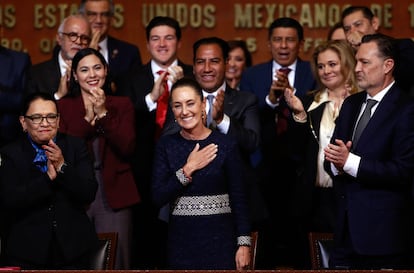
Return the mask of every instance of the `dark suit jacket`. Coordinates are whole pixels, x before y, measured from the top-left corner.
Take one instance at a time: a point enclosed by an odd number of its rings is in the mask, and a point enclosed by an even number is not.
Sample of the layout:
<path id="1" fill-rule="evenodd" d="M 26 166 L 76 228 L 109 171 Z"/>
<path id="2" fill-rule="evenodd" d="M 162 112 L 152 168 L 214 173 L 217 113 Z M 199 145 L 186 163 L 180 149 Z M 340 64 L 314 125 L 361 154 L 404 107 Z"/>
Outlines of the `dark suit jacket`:
<path id="1" fill-rule="evenodd" d="M 21 127 L 18 121 L 19 112 L 24 91 L 26 87 L 28 73 L 31 63 L 29 55 L 25 53 L 11 50 L 0 46 L 0 124 L 0 146 L 1 146 L 15 139 L 21 131 Z"/>
<path id="2" fill-rule="evenodd" d="M 414 93 L 414 78 L 412 74 L 412 69 L 414 66 L 414 41 L 411 39 L 397 39 L 398 56 L 395 70 L 393 74 L 395 78 L 397 84 L 405 91 L 409 92 L 413 97 Z"/>
<path id="3" fill-rule="evenodd" d="M 271 61 L 253 66 L 245 70 L 242 76 L 240 84 L 240 90 L 248 91 L 252 92 L 257 96 L 259 100 L 259 104 L 260 108 L 266 106 L 265 97 L 268 95 L 273 78 L 272 69 L 273 60 Z M 306 94 L 306 92 L 316 89 L 316 83 L 313 76 L 309 62 L 298 59 L 297 64 L 295 75 L 294 87 L 296 90 L 296 95 L 300 97 Z"/>
<path id="4" fill-rule="evenodd" d="M 1 151 L 0 184 L 1 201 L 8 214 L 7 222 L 9 231 L 5 250 L 7 255 L 31 262 L 35 264 L 47 264 L 50 244 L 54 230 L 58 242 L 63 252 L 64 257 L 69 261 L 83 254 L 94 246 L 97 241 L 97 237 L 93 225 L 86 214 L 85 207 L 94 200 L 97 186 L 92 166 L 92 161 L 87 151 L 85 143 L 81 139 L 58 133 L 56 140 L 57 145 L 61 148 L 67 166 L 62 174 L 58 174 L 56 180 L 51 181 L 47 174 L 41 172 L 33 163 L 36 153 L 26 135 L 6 146 Z"/>
<path id="5" fill-rule="evenodd" d="M 150 183 L 152 174 L 152 169 L 155 146 L 156 123 L 155 120 L 156 111 L 149 111 L 145 101 L 145 96 L 152 91 L 154 83 L 154 79 L 151 67 L 151 61 L 136 70 L 130 71 L 123 80 L 121 86 L 117 95 L 128 96 L 134 105 L 136 117 L 137 141 L 138 144 L 136 148 L 135 156 L 134 171 L 136 175 L 140 190 L 143 198 L 149 198 Z M 170 130 L 170 125 L 174 123 L 174 116 L 169 106 L 164 127 L 166 132 Z M 192 77 L 193 75 L 193 69 L 191 65 L 187 65 L 178 60 L 178 65 L 182 67 L 185 76 Z"/>
<path id="6" fill-rule="evenodd" d="M 27 89 L 26 93 L 43 92 L 54 94 L 58 89 L 61 77 L 61 73 L 58 60 L 58 55 L 60 50 L 60 46 L 54 47 L 52 58 L 46 61 L 36 64 L 31 67 L 28 79 Z"/>
<path id="7" fill-rule="evenodd" d="M 130 70 L 138 67 L 142 66 L 141 56 L 138 47 L 132 44 L 120 40 L 110 36 L 108 36 L 107 44 L 108 48 L 109 75 L 118 87 L 123 76 Z M 114 90 L 112 91 L 118 92 L 118 90 Z"/>
<path id="8" fill-rule="evenodd" d="M 361 157 L 359 168 L 356 178 L 346 175 L 339 175 L 334 177 L 334 187 L 338 192 L 339 196 L 338 200 L 339 204 L 337 227 L 335 232 L 336 240 L 341 239 L 345 228 L 349 227 L 349 231 L 354 249 L 357 253 L 364 255 L 384 255 L 397 254 L 407 250 L 413 246 L 413 216 L 411 188 L 413 182 L 414 162 L 414 102 L 394 84 L 384 97 L 377 108 L 359 139 L 357 146 L 353 148 L 353 153 Z M 362 105 L 366 98 L 366 91 L 349 96 L 344 102 L 337 120 L 332 140 L 339 139 L 345 142 L 352 140 L 352 134 Z M 330 172 L 330 165 L 327 163 L 326 169 Z"/>
<path id="9" fill-rule="evenodd" d="M 274 176 L 275 168 L 279 166 L 282 174 L 291 174 L 292 170 L 286 169 L 292 165 L 287 159 L 289 156 L 289 139 L 291 138 L 289 134 L 276 135 L 277 127 L 275 116 L 281 111 L 282 107 L 287 107 L 285 101 L 281 100 L 280 106 L 273 109 L 267 105 L 265 99 L 269 92 L 273 77 L 272 70 L 273 60 L 266 63 L 259 64 L 249 68 L 243 73 L 239 89 L 252 92 L 259 98 L 259 105 L 261 128 L 261 149 L 260 156 L 256 154 L 254 158 L 255 164 L 260 164 L 260 172 L 266 180 Z M 316 89 L 316 82 L 313 76 L 309 62 L 298 59 L 296 69 L 294 86 L 296 90 L 296 95 L 301 97 L 309 91 Z M 289 122 L 294 122 L 289 115 Z M 277 159 L 281 164 L 276 163 Z M 291 179 L 287 177 L 286 179 Z"/>
<path id="10" fill-rule="evenodd" d="M 94 127 L 84 120 L 85 111 L 82 96 L 74 97 L 67 96 L 59 100 L 58 104 L 60 115 L 60 125 L 59 130 L 63 132 L 84 138 L 88 144 L 92 155 L 92 142 L 97 136 L 99 139 L 99 147 L 100 157 L 102 161 L 102 169 L 104 186 L 106 197 L 110 207 L 114 209 L 124 208 L 132 205 L 138 203 L 140 199 L 133 175 L 130 161 L 136 144 L 134 111 L 133 106 L 128 98 L 108 96 L 106 98 L 106 105 L 108 112 L 107 116 L 97 121 Z"/>

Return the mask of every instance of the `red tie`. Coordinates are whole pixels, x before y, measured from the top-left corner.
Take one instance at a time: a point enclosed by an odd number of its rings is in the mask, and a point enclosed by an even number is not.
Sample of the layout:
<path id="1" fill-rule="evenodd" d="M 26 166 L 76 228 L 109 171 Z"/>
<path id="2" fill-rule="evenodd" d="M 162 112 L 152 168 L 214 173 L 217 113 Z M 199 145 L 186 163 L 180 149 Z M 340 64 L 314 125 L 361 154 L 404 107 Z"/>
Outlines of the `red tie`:
<path id="1" fill-rule="evenodd" d="M 168 106 L 169 90 L 167 80 L 165 79 L 163 83 L 165 90 L 162 94 L 158 99 L 157 101 L 156 118 L 156 138 L 157 140 L 160 136 L 165 122 Z M 156 73 L 160 75 L 165 71 L 161 70 Z"/>
<path id="2" fill-rule="evenodd" d="M 288 124 L 288 120 L 290 113 L 290 112 L 287 106 L 284 102 L 285 101 L 280 100 L 277 115 L 277 134 L 278 136 L 284 134 L 287 130 Z M 279 69 L 279 71 L 285 73 L 286 77 L 290 73 L 291 69 L 287 67 L 283 67 Z"/>

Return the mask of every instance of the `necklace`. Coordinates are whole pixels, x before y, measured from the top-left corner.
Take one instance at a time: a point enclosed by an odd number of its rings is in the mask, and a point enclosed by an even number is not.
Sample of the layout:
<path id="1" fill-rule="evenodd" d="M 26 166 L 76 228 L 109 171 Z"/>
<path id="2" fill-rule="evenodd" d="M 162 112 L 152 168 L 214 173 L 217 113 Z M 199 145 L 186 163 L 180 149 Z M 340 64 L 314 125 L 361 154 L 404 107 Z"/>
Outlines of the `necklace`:
<path id="1" fill-rule="evenodd" d="M 208 136 L 211 132 L 211 130 L 207 128 L 198 136 L 193 135 L 183 130 L 180 131 L 180 135 L 184 138 L 188 140 L 203 140 L 208 137 Z"/>

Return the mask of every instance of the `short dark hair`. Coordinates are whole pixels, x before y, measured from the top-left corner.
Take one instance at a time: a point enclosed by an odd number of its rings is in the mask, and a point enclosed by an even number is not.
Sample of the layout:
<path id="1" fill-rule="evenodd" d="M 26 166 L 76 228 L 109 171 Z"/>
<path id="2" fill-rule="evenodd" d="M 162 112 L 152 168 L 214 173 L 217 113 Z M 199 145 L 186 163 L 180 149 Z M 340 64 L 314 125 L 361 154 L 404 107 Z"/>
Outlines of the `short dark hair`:
<path id="1" fill-rule="evenodd" d="M 59 113 L 57 103 L 53 95 L 47 92 L 33 92 L 35 93 L 30 93 L 25 96 L 22 102 L 21 112 L 21 116 L 25 116 L 32 102 L 38 99 L 41 99 L 45 101 L 51 101 L 54 103 L 58 113 Z"/>
<path id="2" fill-rule="evenodd" d="M 178 80 L 172 85 L 169 98 L 171 104 L 172 95 L 175 89 L 182 87 L 189 87 L 193 89 L 197 95 L 199 98 L 200 96 L 201 101 L 203 101 L 203 95 L 202 88 L 198 82 L 193 78 L 189 77 L 184 77 Z"/>
<path id="3" fill-rule="evenodd" d="M 195 63 L 196 53 L 198 49 L 201 45 L 206 45 L 215 44 L 219 46 L 221 48 L 223 59 L 226 62 L 228 58 L 229 48 L 229 47 L 228 43 L 224 40 L 218 37 L 206 37 L 208 38 L 203 38 L 196 41 L 193 45 L 193 63 Z"/>
<path id="4" fill-rule="evenodd" d="M 152 29 L 158 26 L 168 26 L 174 29 L 175 29 L 175 34 L 177 38 L 178 42 L 181 38 L 181 29 L 179 24 L 178 21 L 170 17 L 164 16 L 155 16 L 149 23 L 146 28 L 146 38 L 148 42 L 150 38 L 150 33 Z"/>
<path id="5" fill-rule="evenodd" d="M 105 1 L 109 2 L 110 7 L 110 11 L 109 11 L 112 16 L 114 13 L 115 7 L 114 9 L 114 4 L 112 0 L 81 0 L 81 3 L 79 7 L 79 13 L 84 14 L 85 14 L 85 4 L 90 1 Z"/>
<path id="6" fill-rule="evenodd" d="M 371 9 L 365 6 L 350 6 L 343 10 L 341 17 L 341 21 L 343 21 L 345 17 L 346 17 L 349 15 L 358 11 L 360 11 L 362 12 L 364 17 L 369 20 L 371 21 L 374 17 L 375 16 Z"/>
<path id="7" fill-rule="evenodd" d="M 274 29 L 277 28 L 283 27 L 284 28 L 292 28 L 296 29 L 299 40 L 302 41 L 304 40 L 304 33 L 302 25 L 296 20 L 292 18 L 288 17 L 282 17 L 273 21 L 268 30 L 268 39 L 270 40 L 271 37 Z"/>
<path id="8" fill-rule="evenodd" d="M 250 67 L 252 64 L 252 57 L 250 51 L 248 50 L 246 42 L 243 40 L 229 40 L 228 43 L 229 47 L 229 51 L 231 51 L 234 49 L 238 48 L 242 49 L 243 52 L 245 57 L 245 61 L 246 67 Z"/>
<path id="9" fill-rule="evenodd" d="M 377 34 L 369 34 L 362 37 L 361 44 L 372 42 L 375 42 L 378 48 L 379 54 L 380 52 L 380 57 L 382 57 L 386 59 L 393 59 L 395 64 L 398 58 L 398 53 L 396 49 L 396 40 L 393 38 L 389 36 L 379 33 L 375 33 Z"/>

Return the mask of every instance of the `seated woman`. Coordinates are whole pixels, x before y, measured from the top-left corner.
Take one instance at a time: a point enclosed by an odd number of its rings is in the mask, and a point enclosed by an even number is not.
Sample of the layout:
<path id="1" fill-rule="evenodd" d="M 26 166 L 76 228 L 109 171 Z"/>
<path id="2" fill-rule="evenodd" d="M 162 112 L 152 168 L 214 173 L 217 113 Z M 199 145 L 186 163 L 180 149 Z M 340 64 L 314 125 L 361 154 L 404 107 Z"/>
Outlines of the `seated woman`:
<path id="1" fill-rule="evenodd" d="M 18 266 L 24 269 L 89 269 L 89 260 L 90 254 L 97 242 L 97 237 L 93 226 L 86 213 L 86 207 L 94 200 L 97 187 L 92 165 L 85 143 L 82 139 L 58 133 L 59 113 L 56 104 L 52 95 L 45 93 L 31 93 L 24 101 L 20 122 L 26 135 L 1 149 L 0 184 L 0 199 L 6 212 L 7 226 L 4 249 L 8 265 Z"/>
<path id="2" fill-rule="evenodd" d="M 152 190 L 153 199 L 158 206 L 170 205 L 168 244 L 168 269 L 191 269 L 195 270 L 208 269 L 236 269 L 241 270 L 248 267 L 250 260 L 250 229 L 249 216 L 246 197 L 246 186 L 240 170 L 242 165 L 236 142 L 229 137 L 206 127 L 205 122 L 205 100 L 200 86 L 195 80 L 182 78 L 173 85 L 171 92 L 170 103 L 175 117 L 182 130 L 175 134 L 162 137 L 157 145 L 155 157 Z"/>

